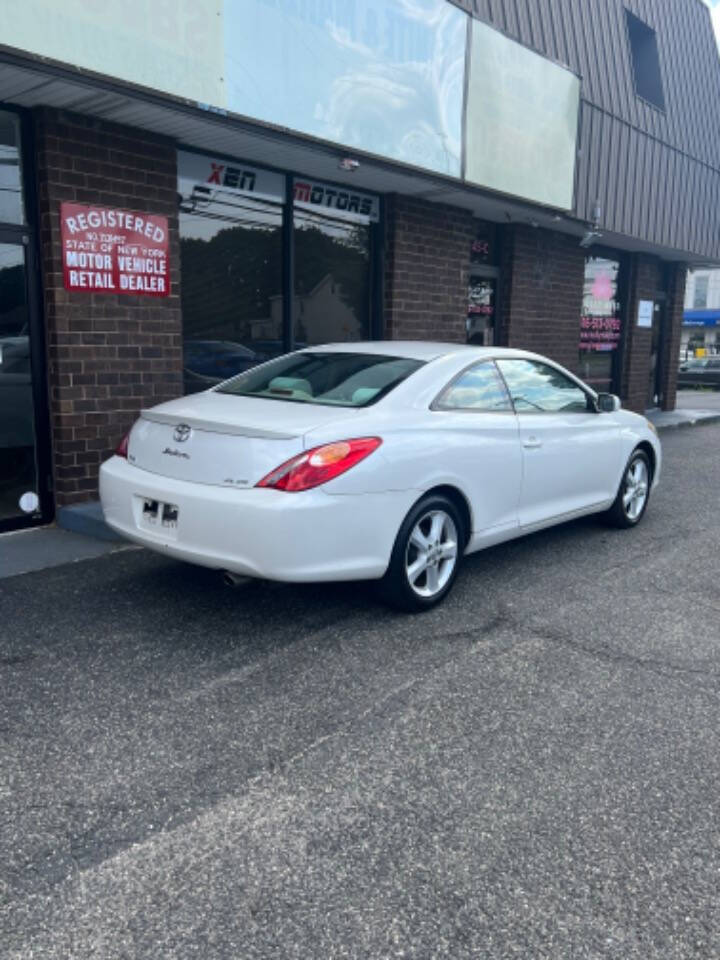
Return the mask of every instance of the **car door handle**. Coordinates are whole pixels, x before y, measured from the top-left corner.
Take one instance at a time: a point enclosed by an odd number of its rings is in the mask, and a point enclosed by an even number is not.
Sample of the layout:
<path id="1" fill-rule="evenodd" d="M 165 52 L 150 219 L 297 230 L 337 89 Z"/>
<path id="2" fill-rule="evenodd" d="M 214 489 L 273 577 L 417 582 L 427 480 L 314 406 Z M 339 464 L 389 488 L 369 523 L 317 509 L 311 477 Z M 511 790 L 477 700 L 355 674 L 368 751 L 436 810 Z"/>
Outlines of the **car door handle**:
<path id="1" fill-rule="evenodd" d="M 523 439 L 523 444 L 524 448 L 529 449 L 533 449 L 542 447 L 542 441 L 536 437 L 531 436 Z"/>

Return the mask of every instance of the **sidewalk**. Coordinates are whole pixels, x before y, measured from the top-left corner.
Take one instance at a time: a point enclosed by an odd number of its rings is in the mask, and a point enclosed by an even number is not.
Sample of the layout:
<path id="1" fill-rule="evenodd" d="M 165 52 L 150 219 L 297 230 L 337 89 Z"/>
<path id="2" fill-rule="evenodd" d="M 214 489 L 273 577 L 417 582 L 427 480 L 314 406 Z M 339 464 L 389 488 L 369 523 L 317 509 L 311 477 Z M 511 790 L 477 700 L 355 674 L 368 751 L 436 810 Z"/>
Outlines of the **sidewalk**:
<path id="1" fill-rule="evenodd" d="M 657 410 L 648 412 L 647 416 L 659 430 L 674 427 L 681 427 L 720 422 L 720 391 L 708 391 L 683 390 L 677 392 L 676 409 L 672 411 L 663 411 Z"/>
<path id="2" fill-rule="evenodd" d="M 135 548 L 127 542 L 102 540 L 65 530 L 55 526 L 51 526 L 3 534 L 0 538 L 0 579 L 47 568 L 99 557 L 108 553 Z"/>

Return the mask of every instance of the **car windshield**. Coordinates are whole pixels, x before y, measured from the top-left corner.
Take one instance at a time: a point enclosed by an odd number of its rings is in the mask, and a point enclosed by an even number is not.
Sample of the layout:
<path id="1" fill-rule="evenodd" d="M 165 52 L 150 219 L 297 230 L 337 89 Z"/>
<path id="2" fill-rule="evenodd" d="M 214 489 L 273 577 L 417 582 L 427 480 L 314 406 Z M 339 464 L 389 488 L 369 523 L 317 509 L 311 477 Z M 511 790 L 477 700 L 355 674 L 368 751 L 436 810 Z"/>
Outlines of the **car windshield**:
<path id="1" fill-rule="evenodd" d="M 422 361 L 382 355 L 347 352 L 304 351 L 281 357 L 239 375 L 217 386 L 216 392 L 241 396 L 250 396 L 276 400 L 358 408 L 377 402 L 407 377 L 423 365 Z"/>

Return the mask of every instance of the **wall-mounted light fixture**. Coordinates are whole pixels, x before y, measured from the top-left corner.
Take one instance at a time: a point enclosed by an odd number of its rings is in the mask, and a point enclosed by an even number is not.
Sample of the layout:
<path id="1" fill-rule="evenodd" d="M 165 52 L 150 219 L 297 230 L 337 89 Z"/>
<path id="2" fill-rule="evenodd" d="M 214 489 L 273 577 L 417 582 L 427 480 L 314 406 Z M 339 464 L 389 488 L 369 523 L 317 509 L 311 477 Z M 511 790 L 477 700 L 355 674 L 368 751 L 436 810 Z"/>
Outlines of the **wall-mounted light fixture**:
<path id="1" fill-rule="evenodd" d="M 338 167 L 342 170 L 348 172 L 353 172 L 357 170 L 361 163 L 357 159 L 349 157 L 344 157 L 339 160 Z"/>

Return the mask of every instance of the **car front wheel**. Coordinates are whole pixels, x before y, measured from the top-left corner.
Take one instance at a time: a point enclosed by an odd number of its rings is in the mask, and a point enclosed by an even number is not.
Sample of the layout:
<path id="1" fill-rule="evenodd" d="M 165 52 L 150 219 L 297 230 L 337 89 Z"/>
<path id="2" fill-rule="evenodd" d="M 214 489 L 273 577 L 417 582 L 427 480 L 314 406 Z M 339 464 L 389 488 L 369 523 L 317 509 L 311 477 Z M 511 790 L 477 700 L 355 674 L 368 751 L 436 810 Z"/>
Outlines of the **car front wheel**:
<path id="1" fill-rule="evenodd" d="M 605 516 L 615 526 L 623 528 L 633 527 L 642 519 L 649 499 L 651 482 L 651 469 L 648 455 L 642 450 L 636 449 L 631 456 L 624 473 L 617 496 L 612 506 Z"/>
<path id="2" fill-rule="evenodd" d="M 427 610 L 439 603 L 447 595 L 456 577 L 464 546 L 464 531 L 461 517 L 454 503 L 445 496 L 431 494 L 421 499 L 408 513 L 397 535 L 388 569 L 381 583 L 382 594 L 394 606 L 412 612 Z"/>

